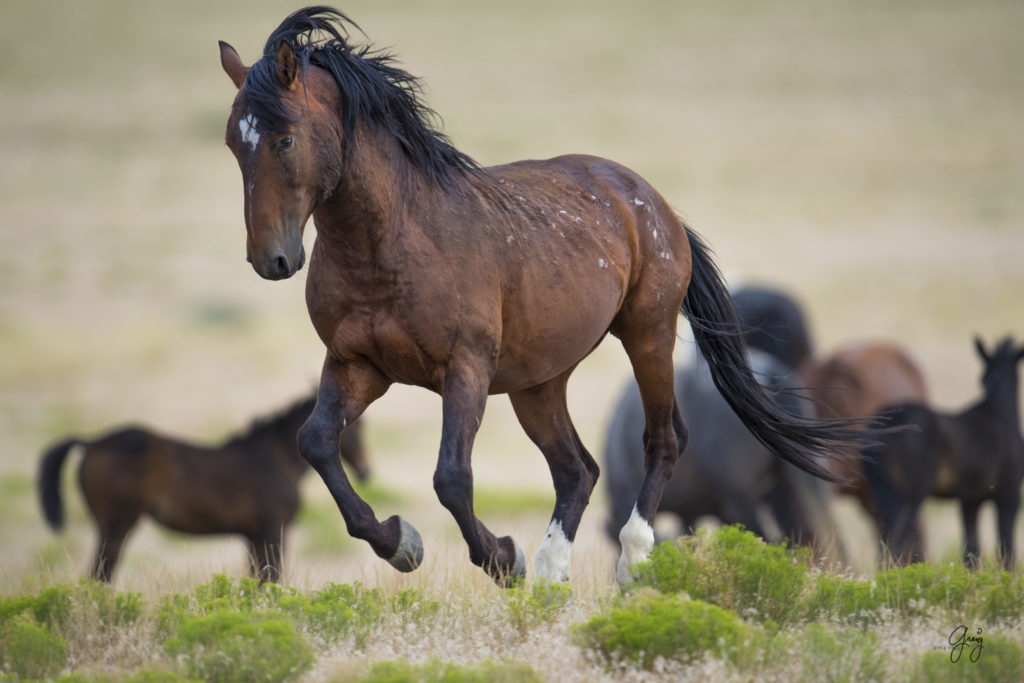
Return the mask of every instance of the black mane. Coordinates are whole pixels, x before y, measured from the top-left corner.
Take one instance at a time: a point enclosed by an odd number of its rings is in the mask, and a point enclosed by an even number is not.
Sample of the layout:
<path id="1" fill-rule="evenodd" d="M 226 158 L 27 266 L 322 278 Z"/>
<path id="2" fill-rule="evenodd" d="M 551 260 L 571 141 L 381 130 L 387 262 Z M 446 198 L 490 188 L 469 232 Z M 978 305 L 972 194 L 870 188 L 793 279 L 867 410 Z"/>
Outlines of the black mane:
<path id="1" fill-rule="evenodd" d="M 244 432 L 240 432 L 227 440 L 232 443 L 242 443 L 254 440 L 263 440 L 270 436 L 279 435 L 294 441 L 296 431 L 312 412 L 315 406 L 316 398 L 315 394 L 298 400 L 274 414 L 256 418 Z"/>
<path id="2" fill-rule="evenodd" d="M 350 43 L 346 24 L 362 32 L 358 25 L 339 11 L 325 6 L 314 6 L 299 10 L 288 16 L 267 40 L 263 57 L 252 65 L 246 78 L 245 89 L 251 111 L 262 124 L 276 130 L 294 122 L 284 102 L 288 96 L 275 77 L 276 54 L 283 40 L 290 44 L 303 71 L 311 64 L 327 70 L 338 84 L 342 100 L 342 127 L 347 146 L 354 145 L 357 122 L 364 121 L 372 128 L 384 131 L 397 140 L 409 161 L 429 179 L 444 185 L 453 172 L 473 172 L 480 168 L 474 160 L 454 148 L 446 136 L 433 128 L 430 122 L 438 115 L 420 101 L 421 87 L 418 79 L 395 66 L 392 55 L 373 50 L 370 45 L 355 46 Z"/>

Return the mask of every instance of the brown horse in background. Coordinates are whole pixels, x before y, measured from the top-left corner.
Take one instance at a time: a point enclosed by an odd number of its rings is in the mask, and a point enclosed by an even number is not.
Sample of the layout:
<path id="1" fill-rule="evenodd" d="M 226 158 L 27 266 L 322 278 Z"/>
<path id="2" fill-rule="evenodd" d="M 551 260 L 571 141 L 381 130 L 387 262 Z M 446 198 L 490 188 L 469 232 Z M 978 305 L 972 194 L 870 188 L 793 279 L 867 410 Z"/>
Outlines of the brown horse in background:
<path id="1" fill-rule="evenodd" d="M 748 428 L 777 455 L 814 474 L 830 476 L 816 461 L 822 453 L 862 436 L 845 423 L 799 418 L 779 409 L 750 372 L 729 294 L 703 241 L 683 223 L 664 197 L 635 172 L 606 159 L 578 154 L 482 168 L 431 126 L 433 112 L 419 100 L 419 82 L 386 55 L 348 41 L 349 19 L 332 8 L 311 7 L 293 13 L 268 37 L 262 57 L 248 67 L 231 46 L 221 42 L 221 65 L 237 89 L 226 128 L 226 143 L 238 162 L 243 182 L 247 256 L 259 276 L 275 280 L 293 276 L 304 264 L 303 229 L 311 216 L 317 231 L 305 287 L 311 321 L 327 350 L 315 410 L 299 433 L 300 450 L 333 495 L 349 532 L 400 571 L 413 571 L 423 560 L 422 540 L 413 526 L 395 515 L 382 522 L 352 488 L 336 457 L 339 435 L 394 382 L 422 386 L 442 396 L 442 437 L 433 482 L 439 501 L 451 512 L 468 546 L 471 561 L 500 583 L 526 573 L 523 552 L 510 536 L 498 538 L 474 515 L 471 452 L 489 394 L 508 394 L 521 426 L 547 460 L 557 497 L 548 530 L 535 559 L 536 574 L 550 580 L 568 580 L 572 542 L 598 476 L 598 465 L 580 441 L 567 410 L 566 386 L 573 369 L 610 333 L 620 340 L 633 366 L 645 413 L 645 473 L 629 520 L 621 533 L 620 582 L 629 578 L 629 566 L 647 557 L 654 544 L 653 519 L 665 485 L 688 436 L 673 395 L 673 351 L 680 311 L 689 319 L 717 386 Z"/>
<path id="2" fill-rule="evenodd" d="M 250 562 L 250 573 L 264 581 L 278 581 L 281 574 L 283 536 L 300 506 L 299 481 L 309 466 L 297 451 L 296 432 L 312 411 L 316 399 L 308 398 L 269 418 L 256 421 L 249 430 L 213 448 L 194 445 L 135 427 L 123 428 L 91 442 L 69 437 L 48 449 L 41 458 L 38 485 L 45 518 L 54 531 L 63 528 L 64 512 L 60 489 L 62 465 L 74 445 L 86 447 L 78 470 L 80 488 L 98 529 L 99 538 L 91 575 L 109 583 L 127 535 L 144 514 L 172 530 L 190 534 L 240 534 L 246 538 Z M 359 429 L 347 429 L 339 451 L 361 479 L 368 471 Z"/>
<path id="3" fill-rule="evenodd" d="M 819 415 L 826 417 L 861 418 L 872 416 L 884 406 L 904 402 L 926 403 L 927 391 L 924 376 L 917 365 L 904 350 L 894 344 L 886 342 L 862 342 L 841 348 L 821 361 L 812 360 L 805 366 L 804 381 L 809 388 L 808 393 Z M 862 460 L 852 457 L 842 461 L 830 459 L 824 463 L 838 476 L 845 476 L 846 480 L 836 485 L 838 493 L 854 497 L 880 529 L 879 512 L 864 476 Z M 915 552 L 923 553 L 923 538 L 919 523 L 913 527 L 906 542 Z"/>

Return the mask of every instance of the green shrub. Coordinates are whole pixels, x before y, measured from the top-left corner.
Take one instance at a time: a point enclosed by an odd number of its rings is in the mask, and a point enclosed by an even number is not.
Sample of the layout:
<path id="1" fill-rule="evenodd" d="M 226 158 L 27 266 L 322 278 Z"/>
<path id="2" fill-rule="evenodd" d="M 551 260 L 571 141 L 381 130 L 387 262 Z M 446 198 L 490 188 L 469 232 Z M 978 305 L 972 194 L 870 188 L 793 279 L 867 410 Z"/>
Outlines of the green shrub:
<path id="1" fill-rule="evenodd" d="M 62 585 L 46 588 L 36 595 L 20 595 L 8 597 L 0 597 L 0 624 L 16 616 L 27 612 L 31 614 L 38 623 L 47 625 L 60 631 L 66 626 L 70 618 L 73 603 L 71 587 Z"/>
<path id="2" fill-rule="evenodd" d="M 143 613 L 145 604 L 140 593 L 131 592 L 117 592 L 108 584 L 88 578 L 81 578 L 76 590 L 71 593 L 72 602 L 94 615 L 101 630 L 105 633 L 113 629 L 131 626 L 139 620 Z"/>
<path id="3" fill-rule="evenodd" d="M 881 617 L 879 609 L 882 603 L 878 596 L 875 584 L 871 581 L 861 580 L 823 574 L 818 574 L 810 591 L 803 598 L 802 612 L 809 620 L 835 618 L 843 622 L 862 626 L 879 621 Z"/>
<path id="4" fill-rule="evenodd" d="M 283 681 L 300 675 L 311 667 L 314 659 L 310 647 L 287 619 L 275 614 L 247 613 L 223 609 L 204 616 L 188 616 L 178 625 L 175 634 L 163 642 L 164 651 L 183 667 L 187 676 L 217 681 L 250 681 L 254 680 Z"/>
<path id="5" fill-rule="evenodd" d="M 386 603 L 378 589 L 366 589 L 358 582 L 352 585 L 331 583 L 325 589 L 301 595 L 297 594 L 282 596 L 280 600 L 280 608 L 308 632 L 327 641 L 335 641 L 347 636 L 353 636 L 358 647 L 362 647 L 371 629 L 381 621 Z"/>
<path id="6" fill-rule="evenodd" d="M 434 617 L 441 612 L 441 602 L 428 598 L 418 589 L 404 589 L 388 600 L 388 607 L 392 615 L 406 622 L 421 624 L 426 620 Z"/>
<path id="7" fill-rule="evenodd" d="M 26 612 L 4 621 L 0 635 L 0 659 L 3 665 L 3 669 L 11 672 L 21 679 L 36 679 L 53 677 L 65 666 L 68 655 L 68 644 L 66 640 L 53 632 L 46 624 L 40 624 L 31 613 Z"/>
<path id="8" fill-rule="evenodd" d="M 987 636 L 975 661 L 971 661 L 970 648 L 964 650 L 958 660 L 954 664 L 948 651 L 931 651 L 924 654 L 910 679 L 922 683 L 973 682 L 996 682 L 1017 683 L 1024 680 L 1024 649 L 1019 642 L 1015 642 L 1000 636 Z"/>
<path id="9" fill-rule="evenodd" d="M 856 629 L 832 630 L 820 624 L 811 624 L 794 636 L 800 655 L 800 668 L 801 680 L 810 682 L 827 681 L 837 683 L 884 680 L 888 661 L 886 654 L 880 649 L 881 642 L 877 634 Z"/>
<path id="10" fill-rule="evenodd" d="M 540 683 L 544 679 L 528 665 L 510 660 L 499 662 L 488 660 L 469 666 L 463 666 L 436 661 L 432 661 L 422 665 L 413 665 L 403 660 L 375 662 L 360 679 L 364 683 L 386 683 L 443 681 L 445 683 Z"/>
<path id="11" fill-rule="evenodd" d="M 711 604 L 677 595 L 663 595 L 648 591 L 640 591 L 626 598 L 620 605 L 573 628 L 574 638 L 579 645 L 597 652 L 607 664 L 620 660 L 630 662 L 649 670 L 659 657 L 684 661 L 699 657 L 708 652 L 730 660 L 747 638 L 751 629 L 734 613 Z"/>
<path id="12" fill-rule="evenodd" d="M 290 589 L 285 589 L 275 584 L 261 584 L 252 578 L 246 577 L 239 579 L 236 583 L 224 574 L 215 574 L 209 583 L 203 584 L 194 589 L 191 594 L 168 594 L 161 597 L 155 612 L 155 618 L 158 637 L 164 639 L 170 636 L 185 619 L 191 616 L 201 616 L 224 610 L 231 610 L 245 613 L 260 612 L 276 607 L 284 595 L 288 595 Z"/>
<path id="13" fill-rule="evenodd" d="M 519 586 L 508 589 L 503 595 L 512 625 L 521 636 L 525 636 L 528 630 L 542 624 L 551 624 L 571 601 L 573 596 L 572 590 L 568 584 L 537 579 L 529 589 Z"/>
<path id="14" fill-rule="evenodd" d="M 681 539 L 675 543 L 662 543 L 656 547 L 649 561 L 639 564 L 634 570 L 634 586 L 650 586 L 664 593 L 686 592 L 692 598 L 708 602 L 758 620 L 772 619 L 780 624 L 789 624 L 801 617 L 800 597 L 808 578 L 807 566 L 811 556 L 807 549 L 768 544 L 740 526 L 725 526 L 710 534 L 703 530 L 695 536 Z"/>

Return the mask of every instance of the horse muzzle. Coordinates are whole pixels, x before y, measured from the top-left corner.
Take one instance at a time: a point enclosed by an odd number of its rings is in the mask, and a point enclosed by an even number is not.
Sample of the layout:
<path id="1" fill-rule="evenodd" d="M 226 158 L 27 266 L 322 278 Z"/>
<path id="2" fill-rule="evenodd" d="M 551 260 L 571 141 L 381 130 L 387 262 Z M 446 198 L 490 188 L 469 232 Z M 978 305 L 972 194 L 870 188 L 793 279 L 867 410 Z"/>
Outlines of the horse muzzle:
<path id="1" fill-rule="evenodd" d="M 259 255 L 250 253 L 247 259 L 252 265 L 257 274 L 268 280 L 278 280 L 290 278 L 304 266 L 305 260 L 305 253 L 303 245 L 299 241 L 297 250 L 287 250 L 283 248 L 277 248 L 265 254 Z"/>

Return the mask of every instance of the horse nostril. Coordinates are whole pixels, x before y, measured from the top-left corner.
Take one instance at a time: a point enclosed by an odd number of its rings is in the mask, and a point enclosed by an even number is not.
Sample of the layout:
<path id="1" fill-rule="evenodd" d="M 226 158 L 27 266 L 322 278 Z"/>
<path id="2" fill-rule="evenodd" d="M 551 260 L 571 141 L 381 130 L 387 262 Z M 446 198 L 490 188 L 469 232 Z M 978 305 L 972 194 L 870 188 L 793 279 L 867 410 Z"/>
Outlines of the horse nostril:
<path id="1" fill-rule="evenodd" d="M 279 277 L 283 278 L 288 276 L 290 273 L 287 258 L 283 255 L 279 255 L 274 259 L 273 263 L 275 270 Z"/>

